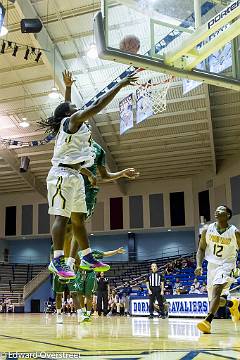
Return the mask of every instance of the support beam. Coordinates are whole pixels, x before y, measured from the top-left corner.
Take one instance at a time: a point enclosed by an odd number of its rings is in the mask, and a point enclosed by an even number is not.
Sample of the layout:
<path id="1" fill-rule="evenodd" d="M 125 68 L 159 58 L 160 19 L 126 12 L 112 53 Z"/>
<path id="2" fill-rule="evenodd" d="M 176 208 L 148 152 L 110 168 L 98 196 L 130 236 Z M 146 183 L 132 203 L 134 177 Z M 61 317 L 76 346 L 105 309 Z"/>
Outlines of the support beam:
<path id="1" fill-rule="evenodd" d="M 0 151 L 0 155 L 11 168 L 18 177 L 19 175 L 23 181 L 31 188 L 36 191 L 45 198 L 47 197 L 47 193 L 46 188 L 31 172 L 30 170 L 24 173 L 20 173 L 19 169 L 20 165 L 19 160 L 14 154 L 14 152 L 7 149 L 5 149 Z"/>
<path id="2" fill-rule="evenodd" d="M 210 144 L 211 148 L 212 164 L 213 170 L 215 175 L 217 172 L 216 158 L 215 149 L 214 138 L 213 133 L 213 129 L 211 111 L 211 106 L 210 102 L 209 89 L 208 85 L 205 84 L 204 86 L 204 90 L 206 95 L 206 103 L 207 113 L 207 117 L 209 132 Z"/>
<path id="3" fill-rule="evenodd" d="M 64 61 L 58 48 L 55 45 L 55 75 L 56 83 L 61 93 L 64 94 L 65 88 L 62 78 L 62 72 L 66 69 L 66 65 Z M 39 16 L 37 13 L 30 0 L 19 0 L 16 4 L 16 8 L 21 18 L 38 18 Z M 53 51 L 54 45 L 44 25 L 42 31 L 38 34 L 31 34 L 31 36 L 33 43 L 36 47 L 45 48 L 47 44 L 49 48 Z M 93 136 L 102 146 L 106 150 L 108 150 L 109 155 L 107 158 L 107 160 L 111 159 L 111 164 L 109 164 L 110 167 L 117 170 L 117 165 L 113 158 L 114 157 L 110 157 L 110 153 L 104 140 L 101 134 L 97 128 L 94 121 L 92 119 L 92 130 Z M 54 71 L 53 54 L 50 52 L 44 52 L 42 56 L 43 61 L 48 67 L 53 77 L 54 77 Z M 83 99 L 79 91 L 76 86 L 72 86 L 72 101 L 80 108 L 83 104 Z M 83 15 L 84 13 L 88 13 L 94 11 L 98 8 L 97 3 L 93 9 L 93 6 L 88 7 L 85 12 L 79 11 L 79 15 Z M 69 17 L 70 16 L 76 15 L 72 9 L 69 13 Z M 123 191 L 123 188 L 120 184 L 120 190 Z M 117 181 L 118 185 L 121 182 Z"/>

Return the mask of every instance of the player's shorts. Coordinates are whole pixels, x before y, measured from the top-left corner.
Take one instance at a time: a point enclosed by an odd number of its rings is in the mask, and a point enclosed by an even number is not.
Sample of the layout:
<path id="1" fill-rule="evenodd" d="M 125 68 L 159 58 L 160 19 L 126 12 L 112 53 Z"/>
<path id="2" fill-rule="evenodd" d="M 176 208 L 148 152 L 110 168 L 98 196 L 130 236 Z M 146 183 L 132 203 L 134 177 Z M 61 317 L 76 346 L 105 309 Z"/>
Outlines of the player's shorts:
<path id="1" fill-rule="evenodd" d="M 93 215 L 95 208 L 97 200 L 97 195 L 99 191 L 99 188 L 94 188 L 86 186 L 85 188 L 86 198 L 87 213 L 86 216 L 87 219 L 91 217 Z"/>
<path id="2" fill-rule="evenodd" d="M 222 292 L 222 295 L 228 295 L 229 293 L 230 286 L 234 283 L 235 280 L 234 275 L 234 271 L 236 266 L 235 263 L 228 263 L 221 265 L 216 264 L 212 263 L 208 263 L 207 279 L 207 283 L 208 297 L 210 302 L 212 298 L 213 286 L 216 285 L 226 284 Z"/>
<path id="3" fill-rule="evenodd" d="M 68 285 L 68 288 L 70 292 L 77 292 L 81 295 L 88 297 L 92 296 L 94 294 L 92 293 L 96 291 L 97 286 L 96 275 L 94 271 L 83 272 L 79 271 L 78 271 L 75 279 L 70 281 Z"/>
<path id="4" fill-rule="evenodd" d="M 68 168 L 60 167 L 52 167 L 49 172 L 47 179 L 48 198 L 49 208 L 49 214 L 54 215 L 58 215 L 70 218 L 72 212 L 81 213 L 87 213 L 87 210 L 85 198 L 85 190 L 84 181 L 82 175 L 76 170 Z"/>
<path id="5" fill-rule="evenodd" d="M 58 293 L 63 293 L 65 291 L 68 284 L 68 281 L 60 280 L 59 280 L 58 276 L 54 275 L 53 278 L 52 286 L 53 292 Z"/>

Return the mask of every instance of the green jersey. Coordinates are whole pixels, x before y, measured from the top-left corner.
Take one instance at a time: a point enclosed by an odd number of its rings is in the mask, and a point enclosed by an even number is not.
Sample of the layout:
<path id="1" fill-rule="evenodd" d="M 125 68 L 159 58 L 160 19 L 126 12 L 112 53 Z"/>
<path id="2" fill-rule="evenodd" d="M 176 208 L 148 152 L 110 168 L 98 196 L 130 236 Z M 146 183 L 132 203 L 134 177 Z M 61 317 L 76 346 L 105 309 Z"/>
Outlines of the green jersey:
<path id="1" fill-rule="evenodd" d="M 94 163 L 88 170 L 95 176 L 97 175 L 97 170 L 98 166 L 105 166 L 106 162 L 105 156 L 105 152 L 101 146 L 94 141 L 93 140 L 92 146 L 95 154 L 95 158 Z M 90 188 L 92 188 L 92 186 L 87 177 L 85 176 L 84 175 L 85 187 Z"/>

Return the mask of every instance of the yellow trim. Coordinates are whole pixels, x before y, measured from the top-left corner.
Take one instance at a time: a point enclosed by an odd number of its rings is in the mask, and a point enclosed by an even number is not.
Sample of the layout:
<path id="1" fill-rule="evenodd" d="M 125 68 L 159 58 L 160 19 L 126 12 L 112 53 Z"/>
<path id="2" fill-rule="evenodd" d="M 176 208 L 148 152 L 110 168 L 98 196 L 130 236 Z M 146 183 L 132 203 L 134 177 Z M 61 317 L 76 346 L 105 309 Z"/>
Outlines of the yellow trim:
<path id="1" fill-rule="evenodd" d="M 71 135 L 65 139 L 65 143 L 69 144 L 72 140 L 72 135 Z"/>
<path id="2" fill-rule="evenodd" d="M 52 200 L 52 208 L 54 205 L 54 201 L 57 195 L 59 195 L 61 198 L 63 203 L 62 205 L 62 209 L 65 209 L 66 201 L 66 200 L 62 194 L 61 188 L 63 180 L 62 176 L 58 177 L 58 180 L 56 185 L 57 189 L 55 194 L 53 195 Z"/>

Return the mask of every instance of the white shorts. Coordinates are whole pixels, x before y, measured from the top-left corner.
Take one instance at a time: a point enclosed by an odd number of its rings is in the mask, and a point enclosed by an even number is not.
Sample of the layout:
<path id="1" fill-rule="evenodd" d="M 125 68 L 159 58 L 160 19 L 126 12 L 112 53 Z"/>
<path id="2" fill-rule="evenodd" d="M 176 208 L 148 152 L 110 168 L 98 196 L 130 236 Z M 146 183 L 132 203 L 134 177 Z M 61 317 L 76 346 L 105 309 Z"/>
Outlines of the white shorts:
<path id="1" fill-rule="evenodd" d="M 234 268 L 235 270 L 236 264 L 234 263 L 228 263 L 221 265 L 212 263 L 208 263 L 207 278 L 207 283 L 208 297 L 210 302 L 212 299 L 213 286 L 216 285 L 226 284 L 222 292 L 222 295 L 229 295 L 229 291 L 230 287 L 235 280 L 233 276 Z"/>
<path id="2" fill-rule="evenodd" d="M 52 167 L 49 172 L 47 179 L 48 198 L 49 208 L 49 214 L 54 215 L 58 215 L 70 218 L 72 212 L 81 213 L 87 213 L 87 210 L 85 198 L 85 190 L 84 181 L 82 175 L 76 170 L 68 168 L 58 167 Z"/>

